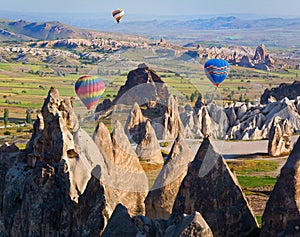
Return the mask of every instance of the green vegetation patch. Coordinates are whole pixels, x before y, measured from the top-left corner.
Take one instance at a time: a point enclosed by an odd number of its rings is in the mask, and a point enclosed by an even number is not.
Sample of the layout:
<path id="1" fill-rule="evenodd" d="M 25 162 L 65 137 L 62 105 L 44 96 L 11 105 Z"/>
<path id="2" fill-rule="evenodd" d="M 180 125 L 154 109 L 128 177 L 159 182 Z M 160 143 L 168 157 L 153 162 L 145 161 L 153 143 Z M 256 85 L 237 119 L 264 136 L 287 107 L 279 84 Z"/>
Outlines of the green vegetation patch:
<path id="1" fill-rule="evenodd" d="M 278 167 L 278 162 L 274 161 L 266 160 L 236 160 L 232 161 L 229 161 L 227 162 L 228 166 L 238 174 L 244 175 L 251 174 L 258 172 L 269 172 L 276 171 Z"/>
<path id="2" fill-rule="evenodd" d="M 262 216 L 256 216 L 256 219 L 259 225 L 260 228 L 262 224 Z"/>
<path id="3" fill-rule="evenodd" d="M 269 176 L 237 176 L 239 183 L 242 187 L 243 188 L 250 188 L 259 187 L 274 186 L 277 180 L 276 178 Z"/>

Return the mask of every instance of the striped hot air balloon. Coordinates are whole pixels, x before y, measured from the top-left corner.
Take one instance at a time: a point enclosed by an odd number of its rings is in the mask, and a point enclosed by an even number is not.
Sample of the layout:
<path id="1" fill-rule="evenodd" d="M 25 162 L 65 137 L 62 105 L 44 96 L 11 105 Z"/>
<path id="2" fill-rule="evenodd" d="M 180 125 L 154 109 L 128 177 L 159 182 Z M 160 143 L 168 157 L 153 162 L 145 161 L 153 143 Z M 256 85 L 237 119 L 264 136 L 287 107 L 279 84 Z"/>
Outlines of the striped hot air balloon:
<path id="1" fill-rule="evenodd" d="M 225 79 L 229 73 L 229 69 L 230 67 L 229 63 L 225 60 L 224 59 L 220 59 L 214 58 L 216 59 L 211 59 L 207 61 L 204 65 L 204 68 L 206 75 L 211 82 L 216 86 L 218 87 Z"/>
<path id="2" fill-rule="evenodd" d="M 98 103 L 105 89 L 105 84 L 102 80 L 102 79 L 96 76 L 82 76 L 76 81 L 75 86 L 75 91 L 77 95 L 81 100 L 88 110 L 89 110 Z"/>
<path id="3" fill-rule="evenodd" d="M 117 9 L 112 12 L 112 15 L 117 22 L 118 24 L 122 18 L 123 18 L 125 14 L 124 10 L 123 10 L 120 8 Z"/>

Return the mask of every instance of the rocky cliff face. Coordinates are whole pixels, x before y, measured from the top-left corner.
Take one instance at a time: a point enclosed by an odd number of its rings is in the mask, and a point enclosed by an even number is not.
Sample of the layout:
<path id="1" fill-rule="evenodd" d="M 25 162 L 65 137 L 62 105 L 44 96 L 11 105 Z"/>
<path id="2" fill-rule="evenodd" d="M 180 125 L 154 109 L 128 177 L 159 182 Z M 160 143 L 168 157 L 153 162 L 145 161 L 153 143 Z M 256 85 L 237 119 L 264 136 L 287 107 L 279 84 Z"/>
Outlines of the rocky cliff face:
<path id="1" fill-rule="evenodd" d="M 163 110 L 164 112 L 163 116 L 156 118 L 152 120 L 152 125 L 156 133 L 158 139 L 174 139 L 179 135 L 177 134 L 183 133 L 184 129 L 180 116 L 178 108 L 178 102 L 176 98 L 172 95 L 171 94 L 168 98 L 166 106 L 163 106 Z"/>
<path id="2" fill-rule="evenodd" d="M 297 142 L 294 147 L 294 148 L 287 161 L 281 170 L 280 175 L 267 203 L 262 219 L 262 226 L 261 237 L 273 237 L 281 235 L 287 237 L 300 236 L 300 154 L 300 138 Z"/>
<path id="3" fill-rule="evenodd" d="M 99 236 L 103 229 L 108 218 L 107 209 L 103 186 L 100 180 L 105 171 L 105 166 L 103 158 L 99 152 L 88 153 L 77 142 L 82 141 L 78 136 L 75 140 L 74 133 L 81 132 L 69 100 L 61 99 L 56 88 L 51 88 L 42 108 L 42 112 L 34 124 L 34 132 L 25 150 L 17 150 L 12 147 L 2 147 L 0 155 L 0 181 L 1 185 L 0 192 L 0 201 L 2 207 L 0 211 L 0 236 L 57 236 L 58 234 L 68 236 Z M 94 177 L 91 173 L 98 173 L 98 178 Z"/>
<path id="4" fill-rule="evenodd" d="M 255 51 L 254 56 L 251 57 L 251 55 L 243 55 L 241 59 L 238 63 L 239 66 L 249 67 L 253 67 L 257 69 L 263 70 L 270 71 L 270 68 L 274 68 L 275 66 L 275 61 L 270 55 L 267 51 L 264 44 L 262 44 L 258 46 Z"/>
<path id="5" fill-rule="evenodd" d="M 139 162 L 139 159 L 128 139 L 120 122 L 116 121 L 114 127 L 112 134 L 109 134 L 109 132 L 105 125 L 100 123 L 97 127 L 94 133 L 93 138 L 97 145 L 99 150 L 106 157 L 105 161 L 108 171 L 107 179 L 105 179 L 106 194 L 107 200 L 113 210 L 119 202 L 127 207 L 130 215 L 144 214 L 145 210 L 144 201 L 148 191 L 148 180 Z"/>
<path id="6" fill-rule="evenodd" d="M 200 138 L 204 135 L 209 135 L 215 138 L 231 139 L 236 140 L 257 140 L 269 138 L 270 130 L 275 117 L 277 116 L 284 120 L 285 118 L 291 126 L 291 132 L 294 133 L 300 130 L 300 117 L 299 113 L 300 109 L 300 104 L 298 99 L 294 100 L 289 100 L 287 97 L 279 101 L 270 102 L 266 105 L 259 104 L 255 105 L 248 103 L 237 103 L 226 108 L 220 107 L 213 103 L 209 103 L 199 108 L 190 109 L 186 107 L 180 115 L 184 128 L 184 135 L 189 131 L 189 135 L 185 137 Z"/>
<path id="7" fill-rule="evenodd" d="M 188 146 L 183 137 L 180 134 L 176 139 L 173 145 L 166 161 L 162 169 L 156 179 L 151 190 L 148 194 L 145 200 L 146 212 L 146 216 L 153 219 L 156 218 L 169 219 L 175 199 L 181 183 L 187 172 L 188 167 L 188 163 L 193 159 L 195 154 Z"/>
<path id="8" fill-rule="evenodd" d="M 174 237 L 189 236 L 214 237 L 214 236 L 210 228 L 203 218 L 199 212 L 194 212 L 193 214 L 183 217 L 183 219 L 176 225 L 172 225 L 166 230 L 165 237 Z"/>
<path id="9" fill-rule="evenodd" d="M 272 125 L 270 129 L 269 135 L 268 150 L 268 154 L 271 156 L 278 156 L 289 153 L 291 151 L 292 147 L 291 140 L 292 130 L 290 125 L 287 119 L 283 120 L 279 117 L 275 117 L 273 121 Z"/>
<path id="10" fill-rule="evenodd" d="M 162 156 L 160 147 L 154 130 L 150 122 L 151 121 L 147 121 L 144 127 L 144 132 L 140 135 L 142 135 L 142 139 L 136 148 L 136 152 L 140 160 L 152 163 L 163 164 L 164 160 Z"/>
<path id="11" fill-rule="evenodd" d="M 279 101 L 285 98 L 286 97 L 291 100 L 297 99 L 298 96 L 300 96 L 300 83 L 299 81 L 295 81 L 295 82 L 291 84 L 283 83 L 278 86 L 280 87 L 270 89 L 266 89 L 261 97 L 260 102 L 262 104 L 267 104 L 271 98 L 273 98 Z"/>
<path id="12" fill-rule="evenodd" d="M 157 103 L 162 105 L 166 105 L 166 102 L 169 96 L 169 92 L 165 84 L 161 79 L 156 73 L 156 72 L 143 63 L 138 66 L 138 68 L 129 72 L 126 80 L 125 85 L 121 86 L 116 97 L 112 102 L 113 105 L 119 104 L 128 105 L 132 106 L 135 102 L 139 105 L 146 105 L 149 107 L 154 107 Z M 100 110 L 103 106 L 101 104 L 96 108 L 96 112 L 100 112 Z"/>
<path id="13" fill-rule="evenodd" d="M 175 201 L 172 212 L 172 219 L 180 222 L 185 214 L 191 214 L 196 211 L 200 212 L 210 227 L 214 236 L 247 236 L 251 233 L 255 232 L 258 228 L 256 220 L 248 203 L 240 187 L 236 178 L 231 172 L 222 156 L 215 151 L 209 139 L 205 137 L 192 163 L 189 165 L 188 172 L 182 182 Z"/>
<path id="14" fill-rule="evenodd" d="M 146 122 L 148 119 L 144 117 L 138 104 L 135 102 L 133 105 L 126 122 L 125 127 L 125 132 L 131 142 L 134 142 L 138 144 L 140 143 L 142 139 L 141 135 L 144 133 L 145 133 L 145 126 Z"/>

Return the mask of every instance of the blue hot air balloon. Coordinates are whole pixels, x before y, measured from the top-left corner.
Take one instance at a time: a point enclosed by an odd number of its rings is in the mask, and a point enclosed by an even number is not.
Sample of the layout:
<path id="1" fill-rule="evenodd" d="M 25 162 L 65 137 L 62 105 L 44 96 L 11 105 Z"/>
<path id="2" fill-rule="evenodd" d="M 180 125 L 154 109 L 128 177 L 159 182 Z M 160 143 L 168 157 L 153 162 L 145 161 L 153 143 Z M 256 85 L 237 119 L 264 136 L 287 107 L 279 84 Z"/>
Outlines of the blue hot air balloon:
<path id="1" fill-rule="evenodd" d="M 216 58 L 208 60 L 204 65 L 204 68 L 206 75 L 211 82 L 217 87 L 223 82 L 229 73 L 229 69 L 230 67 L 229 63 L 225 60 L 223 59 L 219 59 Z"/>

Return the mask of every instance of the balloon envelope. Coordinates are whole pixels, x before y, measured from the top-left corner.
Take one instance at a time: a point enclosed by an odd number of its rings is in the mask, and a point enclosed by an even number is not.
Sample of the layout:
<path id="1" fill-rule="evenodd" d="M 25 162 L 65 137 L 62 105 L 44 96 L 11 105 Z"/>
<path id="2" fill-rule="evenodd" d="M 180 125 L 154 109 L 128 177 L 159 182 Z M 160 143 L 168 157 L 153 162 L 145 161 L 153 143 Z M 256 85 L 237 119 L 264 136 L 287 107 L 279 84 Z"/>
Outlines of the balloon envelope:
<path id="1" fill-rule="evenodd" d="M 112 15 L 117 22 L 118 24 L 122 18 L 123 18 L 125 14 L 124 10 L 123 10 L 120 8 L 117 9 L 112 12 Z"/>
<path id="2" fill-rule="evenodd" d="M 226 60 L 222 59 L 218 59 L 214 58 L 216 59 L 211 59 L 207 61 L 204 65 L 204 68 L 206 75 L 211 82 L 218 87 L 225 79 L 229 73 L 229 68 L 230 68 L 229 64 Z"/>
<path id="3" fill-rule="evenodd" d="M 81 100 L 88 110 L 92 108 L 93 106 L 97 104 L 101 97 L 105 89 L 105 84 L 102 80 L 102 79 L 96 76 L 82 76 L 76 81 L 75 86 L 75 91 L 77 95 Z"/>

